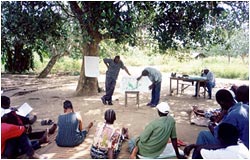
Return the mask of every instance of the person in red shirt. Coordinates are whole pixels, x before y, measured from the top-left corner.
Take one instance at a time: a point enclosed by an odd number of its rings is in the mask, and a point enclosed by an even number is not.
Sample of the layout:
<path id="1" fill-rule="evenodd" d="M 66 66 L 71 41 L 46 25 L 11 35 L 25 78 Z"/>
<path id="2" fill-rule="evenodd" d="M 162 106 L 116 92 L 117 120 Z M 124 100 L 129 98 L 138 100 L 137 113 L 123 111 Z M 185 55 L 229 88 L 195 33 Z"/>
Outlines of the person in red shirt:
<path id="1" fill-rule="evenodd" d="M 30 158 L 42 158 L 41 156 L 34 152 L 34 150 L 26 134 L 25 135 L 26 130 L 24 126 L 20 126 L 14 125 L 13 124 L 1 123 L 1 153 L 2 157 L 11 158 L 16 158 L 18 152 L 14 152 L 19 149 L 20 149 Z M 15 142 L 13 146 L 10 141 Z"/>

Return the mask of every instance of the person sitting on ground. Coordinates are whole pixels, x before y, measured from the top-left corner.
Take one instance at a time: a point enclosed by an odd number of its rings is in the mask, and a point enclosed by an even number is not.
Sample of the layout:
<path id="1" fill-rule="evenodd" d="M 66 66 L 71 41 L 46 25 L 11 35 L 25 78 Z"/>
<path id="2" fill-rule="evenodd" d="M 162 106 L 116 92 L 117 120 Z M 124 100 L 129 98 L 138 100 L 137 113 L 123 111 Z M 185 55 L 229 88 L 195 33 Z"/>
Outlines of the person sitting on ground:
<path id="1" fill-rule="evenodd" d="M 158 113 L 160 117 L 154 120 L 147 125 L 144 130 L 140 135 L 140 136 L 135 139 L 134 138 L 130 139 L 129 144 L 130 158 L 133 159 L 137 158 L 137 156 L 141 156 L 152 159 L 157 158 L 164 158 L 169 155 L 167 155 L 163 154 L 167 144 L 170 137 L 174 150 L 176 154 L 177 158 L 185 158 L 183 154 L 182 156 L 179 152 L 177 144 L 177 138 L 175 122 L 174 118 L 170 115 L 169 114 L 170 109 L 168 103 L 164 102 L 162 102 L 156 106 Z"/>
<path id="2" fill-rule="evenodd" d="M 6 121 L 7 119 L 6 123 L 18 125 L 31 125 L 37 120 L 37 116 L 35 115 L 31 120 L 30 118 L 21 116 L 16 113 L 17 109 L 12 107 L 10 107 L 10 102 L 11 104 L 10 98 L 6 96 L 1 96 L 1 108 L 6 109 L 11 109 L 11 112 L 5 114 L 4 116 L 9 118 L 5 118 Z"/>
<path id="3" fill-rule="evenodd" d="M 73 106 L 71 102 L 72 101 L 66 100 L 63 104 L 64 114 L 58 116 L 58 133 L 56 137 L 56 143 L 58 146 L 65 147 L 73 147 L 78 145 L 82 143 L 86 137 L 86 136 L 93 124 L 94 123 L 90 122 L 86 129 L 83 129 L 83 123 L 81 115 L 78 113 L 74 112 Z"/>
<path id="4" fill-rule="evenodd" d="M 234 84 L 230 87 L 229 91 L 230 89 L 236 96 L 236 91 L 238 88 L 238 86 Z"/>
<path id="5" fill-rule="evenodd" d="M 201 131 L 198 135 L 196 142 L 197 145 L 202 145 L 209 144 L 213 145 L 216 144 L 216 146 L 219 142 L 218 137 L 218 125 L 219 127 L 221 123 L 228 123 L 234 125 L 238 130 L 240 134 L 239 136 L 241 141 L 242 141 L 247 148 L 249 148 L 249 106 L 242 103 L 237 103 L 233 97 L 232 91 L 225 89 L 220 89 L 216 94 L 216 99 L 217 103 L 221 106 L 222 112 L 224 112 L 225 113 L 223 118 L 220 122 L 219 124 L 214 123 L 210 123 L 209 126 L 209 131 Z M 194 153 L 191 158 L 195 158 L 198 156 Z"/>
<path id="6" fill-rule="evenodd" d="M 105 121 L 104 123 L 102 122 L 98 124 L 93 141 L 93 143 L 90 152 L 92 158 L 95 159 L 114 159 L 118 158 L 118 154 L 120 153 L 122 143 L 125 138 L 128 139 L 128 129 L 126 128 L 119 129 L 119 128 L 114 127 L 114 122 L 116 119 L 116 114 L 114 110 L 113 109 L 109 109 L 105 111 L 104 117 Z"/>
<path id="7" fill-rule="evenodd" d="M 235 93 L 235 99 L 239 102 L 243 102 L 241 103 L 245 104 L 249 105 L 249 86 L 245 85 L 242 85 L 238 87 Z"/>
<path id="8" fill-rule="evenodd" d="M 215 77 L 213 73 L 214 72 L 212 72 L 208 69 L 207 68 L 205 69 L 204 70 L 203 78 L 205 76 L 207 80 L 206 85 L 206 87 L 208 91 L 208 95 L 209 97 L 207 98 L 211 99 L 212 97 L 212 88 L 216 87 L 215 86 Z M 195 95 L 192 97 L 196 97 L 200 95 L 197 95 L 198 91 L 200 88 L 198 88 L 198 83 L 196 83 L 195 91 Z"/>
<path id="9" fill-rule="evenodd" d="M 184 152 L 186 156 L 189 156 L 191 150 L 195 148 L 194 152 L 198 156 L 194 158 L 203 159 L 201 158 L 208 159 L 249 159 L 249 152 L 247 148 L 243 143 L 239 142 L 238 141 L 239 137 L 239 133 L 236 127 L 231 124 L 227 123 L 221 123 L 218 128 L 218 139 L 220 143 L 216 145 L 200 145 L 192 144 L 186 147 L 185 146 Z"/>
<path id="10" fill-rule="evenodd" d="M 146 105 L 152 107 L 156 107 L 159 102 L 160 98 L 161 86 L 162 78 L 162 74 L 157 69 L 150 67 L 146 67 L 142 72 L 140 76 L 137 79 L 138 82 L 143 76 L 147 76 L 150 80 L 152 83 L 149 87 L 150 90 L 152 90 L 151 93 L 151 101 Z"/>
<path id="11" fill-rule="evenodd" d="M 41 156 L 36 153 L 35 152 L 30 142 L 28 137 L 25 132 L 26 132 L 26 128 L 24 126 L 12 125 L 14 124 L 1 123 L 1 157 L 4 158 L 12 159 L 15 158 L 20 155 L 26 153 L 27 157 L 33 159 L 42 158 L 46 158 Z"/>
<path id="12" fill-rule="evenodd" d="M 25 126 L 27 131 L 26 133 L 28 137 L 31 141 L 31 143 L 34 149 L 37 149 L 41 147 L 40 145 L 44 143 L 48 143 L 49 142 L 48 138 L 48 134 L 53 134 L 58 126 L 56 124 L 53 124 L 51 128 L 43 131 L 40 131 L 32 132 L 32 127 L 30 126 L 36 119 L 30 120 L 29 118 L 21 116 L 16 113 L 17 109 L 16 111 L 15 109 L 10 112 L 3 115 L 2 114 L 1 121 L 2 123 L 6 123 L 15 125 L 24 126 Z M 1 107 L 4 109 L 10 109 L 10 98 L 6 96 L 1 96 Z M 13 145 L 15 145 L 15 142 L 13 142 Z"/>
<path id="13" fill-rule="evenodd" d="M 206 118 L 209 121 L 216 122 L 214 123 L 219 123 L 219 121 L 223 118 L 223 114 L 222 113 L 224 112 L 221 112 L 221 108 L 210 109 L 204 110 L 198 109 L 198 106 L 193 106 L 193 109 L 191 114 L 191 116 L 194 112 L 195 116 L 198 116 Z"/>
<path id="14" fill-rule="evenodd" d="M 32 129 L 31 124 L 33 124 L 36 120 L 37 119 L 36 116 L 32 119 L 31 120 L 27 117 L 20 116 L 15 112 L 18 110 L 14 109 L 12 111 L 3 115 L 2 114 L 1 121 L 2 123 L 6 123 L 16 125 L 25 126 L 27 131 L 27 135 L 31 141 L 31 143 L 34 149 L 37 149 L 41 147 L 40 145 L 44 143 L 48 143 L 49 142 L 48 137 L 49 134 L 54 134 L 55 131 L 57 127 L 56 123 L 52 125 L 51 128 L 41 131 L 32 132 Z M 10 98 L 6 96 L 1 96 L 1 107 L 4 109 L 11 109 L 10 104 Z"/>

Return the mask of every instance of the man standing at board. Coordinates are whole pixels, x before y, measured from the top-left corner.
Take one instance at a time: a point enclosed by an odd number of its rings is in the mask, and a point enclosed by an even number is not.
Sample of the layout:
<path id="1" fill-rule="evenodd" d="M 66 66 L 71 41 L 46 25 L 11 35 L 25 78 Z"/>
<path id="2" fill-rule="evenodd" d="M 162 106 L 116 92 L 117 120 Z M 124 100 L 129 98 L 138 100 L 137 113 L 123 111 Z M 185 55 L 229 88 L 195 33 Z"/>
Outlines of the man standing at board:
<path id="1" fill-rule="evenodd" d="M 108 59 L 106 58 L 103 60 L 105 64 L 106 65 L 108 70 L 106 71 L 106 75 L 105 86 L 106 94 L 101 98 L 102 102 L 105 106 L 106 104 L 110 105 L 113 105 L 112 101 L 112 97 L 115 87 L 117 78 L 118 78 L 119 73 L 120 69 L 124 69 L 129 76 L 130 74 L 128 70 L 121 60 L 120 61 L 120 56 L 115 56 L 115 58 L 113 59 Z"/>
<path id="2" fill-rule="evenodd" d="M 143 76 L 148 76 L 148 77 L 152 83 L 149 87 L 150 91 L 152 88 L 151 96 L 151 100 L 147 105 L 147 106 L 156 107 L 159 102 L 160 98 L 161 84 L 162 79 L 162 75 L 159 71 L 154 68 L 150 67 L 146 67 L 142 72 L 141 76 L 139 77 L 137 79 L 138 82 L 142 77 Z"/>

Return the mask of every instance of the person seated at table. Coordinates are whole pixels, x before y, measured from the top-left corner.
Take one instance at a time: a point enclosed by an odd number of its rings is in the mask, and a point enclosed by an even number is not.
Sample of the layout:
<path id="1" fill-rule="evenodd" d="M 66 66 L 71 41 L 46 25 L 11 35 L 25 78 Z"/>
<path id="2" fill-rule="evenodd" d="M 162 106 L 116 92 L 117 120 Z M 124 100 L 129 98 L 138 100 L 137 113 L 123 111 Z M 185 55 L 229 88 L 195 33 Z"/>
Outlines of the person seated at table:
<path id="1" fill-rule="evenodd" d="M 58 133 L 56 137 L 56 143 L 58 146 L 65 147 L 73 147 L 78 145 L 82 143 L 86 137 L 90 129 L 93 125 L 93 122 L 90 122 L 86 129 L 83 128 L 83 121 L 81 115 L 78 113 L 74 112 L 73 106 L 71 102 L 72 101 L 66 100 L 63 104 L 64 114 L 59 115 L 58 120 Z"/>
<path id="2" fill-rule="evenodd" d="M 212 73 L 209 69 L 205 68 L 203 74 L 202 72 L 202 77 L 206 77 L 207 81 L 206 82 L 206 86 L 208 94 L 208 99 L 211 99 L 212 97 L 212 88 L 216 87 L 215 86 L 215 77 L 213 73 L 213 71 Z M 192 97 L 196 97 L 200 95 L 197 95 L 198 91 L 200 88 L 198 88 L 198 83 L 196 83 L 195 90 L 195 95 Z M 203 84 L 199 85 L 202 86 L 202 85 Z M 204 87 L 204 84 L 203 85 Z"/>

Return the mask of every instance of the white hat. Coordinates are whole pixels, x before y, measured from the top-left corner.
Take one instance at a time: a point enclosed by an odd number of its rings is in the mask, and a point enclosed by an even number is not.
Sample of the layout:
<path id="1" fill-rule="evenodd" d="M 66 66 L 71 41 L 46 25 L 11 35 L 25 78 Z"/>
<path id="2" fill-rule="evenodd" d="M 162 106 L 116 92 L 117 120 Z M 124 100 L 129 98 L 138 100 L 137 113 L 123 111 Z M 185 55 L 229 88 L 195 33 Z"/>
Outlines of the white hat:
<path id="1" fill-rule="evenodd" d="M 162 102 L 155 107 L 162 113 L 168 113 L 170 110 L 170 108 L 167 102 Z"/>

